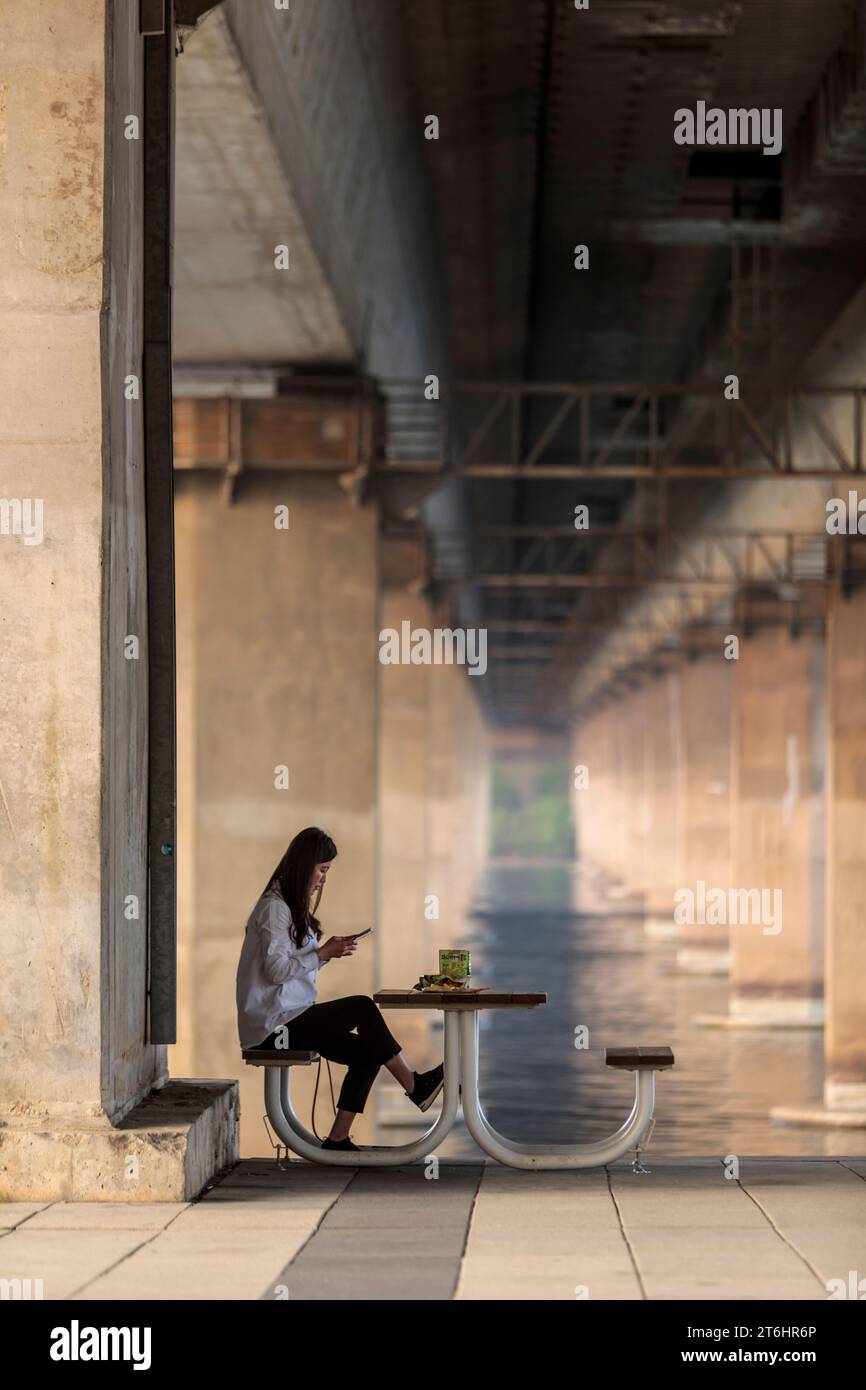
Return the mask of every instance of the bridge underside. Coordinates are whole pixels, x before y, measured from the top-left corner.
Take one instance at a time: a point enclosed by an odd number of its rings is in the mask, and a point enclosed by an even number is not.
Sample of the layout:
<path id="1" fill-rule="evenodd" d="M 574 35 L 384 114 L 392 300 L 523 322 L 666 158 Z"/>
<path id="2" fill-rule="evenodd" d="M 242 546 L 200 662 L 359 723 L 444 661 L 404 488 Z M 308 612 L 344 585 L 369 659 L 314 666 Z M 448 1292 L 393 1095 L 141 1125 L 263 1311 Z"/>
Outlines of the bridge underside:
<path id="1" fill-rule="evenodd" d="M 1 715 L 20 754 L 3 773 L 0 847 L 15 1029 L 2 1048 L 1 1172 L 7 1193 L 140 1198 L 187 1193 L 238 1152 L 236 1083 L 169 1083 L 169 1074 L 235 1076 L 233 982 L 240 928 L 297 826 L 324 823 L 341 850 L 327 900 L 329 931 L 377 930 L 340 976 L 346 993 L 406 984 L 463 938 L 489 844 L 490 787 L 504 764 L 549 764 L 576 833 L 573 909 L 643 913 L 648 942 L 676 937 L 678 969 L 729 975 L 729 1008 L 702 1026 L 825 1028 L 823 1094 L 808 1122 L 858 1124 L 866 1111 L 865 963 L 866 521 L 861 516 L 866 376 L 866 6 L 862 0 L 670 0 L 654 5 L 608 0 L 582 11 L 554 0 L 292 0 L 292 5 L 34 2 L 9 18 L 0 305 L 12 350 L 0 362 L 0 564 L 5 595 Z M 674 113 L 699 108 L 782 113 L 782 146 L 678 144 Z M 412 660 L 413 632 L 461 637 L 463 660 Z M 244 1149 L 263 1151 L 255 1077 L 244 1094 Z M 405 1044 L 422 1061 L 438 1056 L 439 1036 L 413 1017 Z M 408 630 L 409 659 L 383 662 L 383 641 Z M 45 535 L 21 533 L 38 500 Z"/>

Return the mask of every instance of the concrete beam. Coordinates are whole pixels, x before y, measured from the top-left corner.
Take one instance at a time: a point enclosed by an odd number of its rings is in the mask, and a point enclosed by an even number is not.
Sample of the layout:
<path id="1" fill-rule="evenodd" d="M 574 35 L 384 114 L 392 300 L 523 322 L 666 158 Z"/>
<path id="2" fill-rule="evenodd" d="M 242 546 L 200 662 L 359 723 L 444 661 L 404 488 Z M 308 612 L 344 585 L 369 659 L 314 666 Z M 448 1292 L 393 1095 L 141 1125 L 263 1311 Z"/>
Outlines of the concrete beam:
<path id="1" fill-rule="evenodd" d="M 264 116 L 310 243 L 324 271 L 354 352 L 373 376 L 417 376 L 445 372 L 445 345 L 431 212 L 422 160 L 424 131 L 414 109 L 403 36 L 400 0 L 382 0 L 375 5 L 347 5 L 344 0 L 296 0 L 287 11 L 266 4 L 252 9 L 244 0 L 228 0 L 223 12 Z"/>
<path id="2" fill-rule="evenodd" d="M 174 304 L 174 349 L 177 362 L 230 363 L 352 364 L 355 354 L 317 252 L 310 238 L 280 159 L 272 131 L 220 8 L 204 17 L 195 33 L 189 34 L 177 63 L 177 97 Z M 277 269 L 276 246 L 288 247 L 289 267 Z M 268 7 L 248 7 L 244 17 L 247 25 Z"/>

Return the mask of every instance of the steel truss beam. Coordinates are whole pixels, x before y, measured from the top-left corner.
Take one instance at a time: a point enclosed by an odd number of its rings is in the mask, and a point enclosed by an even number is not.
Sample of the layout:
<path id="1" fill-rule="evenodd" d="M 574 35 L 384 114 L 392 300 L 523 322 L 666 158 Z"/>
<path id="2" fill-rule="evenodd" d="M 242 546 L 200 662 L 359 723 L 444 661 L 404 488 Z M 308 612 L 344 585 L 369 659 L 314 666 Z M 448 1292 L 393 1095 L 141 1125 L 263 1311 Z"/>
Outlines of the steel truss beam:
<path id="1" fill-rule="evenodd" d="M 713 587 L 760 583 L 799 587 L 827 582 L 826 532 L 804 532 L 770 528 L 752 531 L 732 529 L 689 530 L 669 527 L 641 528 L 602 526 L 579 532 L 569 527 L 490 527 L 480 529 L 476 568 L 463 577 L 487 589 L 596 589 L 639 588 L 658 585 Z"/>
<path id="2" fill-rule="evenodd" d="M 232 422 L 229 398 L 176 400 L 176 468 L 227 471 L 338 471 L 352 468 L 386 481 L 458 473 L 471 477 L 533 480 L 608 479 L 677 479 L 860 478 L 864 473 L 864 384 L 773 389 L 741 383 L 741 399 L 725 400 L 722 382 L 687 384 L 458 383 L 443 388 L 440 401 L 427 401 L 418 382 L 369 381 L 331 383 L 333 400 L 323 400 L 319 380 L 296 378 L 290 395 L 243 400 Z M 829 404 L 842 413 L 833 425 L 825 417 Z M 320 423 L 327 414 L 333 427 L 323 433 Z"/>
<path id="3" fill-rule="evenodd" d="M 438 446 L 431 448 L 430 403 L 418 398 L 427 451 L 411 450 L 407 458 L 391 451 L 389 467 L 417 469 L 436 465 L 474 477 L 548 480 L 578 478 L 735 478 L 859 476 L 864 470 L 864 384 L 777 389 L 740 382 L 740 399 L 727 400 L 722 381 L 707 383 L 456 383 L 442 390 Z M 843 406 L 845 424 L 831 428 L 821 410 L 834 402 Z M 686 432 L 677 430 L 685 406 L 696 412 Z M 410 396 L 401 396 L 402 426 L 406 430 Z"/>

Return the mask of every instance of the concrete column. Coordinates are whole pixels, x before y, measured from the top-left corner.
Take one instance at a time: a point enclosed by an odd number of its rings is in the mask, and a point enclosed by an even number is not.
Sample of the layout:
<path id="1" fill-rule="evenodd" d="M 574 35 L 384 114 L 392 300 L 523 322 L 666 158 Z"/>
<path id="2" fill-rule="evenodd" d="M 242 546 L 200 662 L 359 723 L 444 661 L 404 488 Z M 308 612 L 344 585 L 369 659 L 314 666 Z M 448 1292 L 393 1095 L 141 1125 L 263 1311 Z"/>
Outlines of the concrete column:
<path id="1" fill-rule="evenodd" d="M 611 794 L 612 816 L 610 831 L 616 880 L 609 888 L 608 895 L 614 904 L 641 892 L 641 839 L 639 786 L 641 779 L 642 714 L 640 692 L 634 691 L 616 700 L 611 706 L 613 767 Z"/>
<path id="2" fill-rule="evenodd" d="M 678 883 L 678 831 L 681 813 L 679 794 L 680 767 L 679 722 L 680 695 L 678 673 L 667 672 L 645 683 L 641 691 L 644 734 L 644 788 L 648 826 L 644 849 L 645 931 L 650 938 L 661 939 L 679 936 L 680 930 L 674 920 L 674 897 Z"/>
<path id="3" fill-rule="evenodd" d="M 617 835 L 618 811 L 618 742 L 614 706 L 605 704 L 596 714 L 585 730 L 581 730 L 575 761 L 584 764 L 588 769 L 589 787 L 577 793 L 574 812 L 580 858 L 581 878 L 589 895 L 589 906 L 607 910 L 610 893 L 622 893 L 620 847 Z"/>
<path id="4" fill-rule="evenodd" d="M 648 828 L 647 805 L 644 782 L 645 713 L 642 692 L 637 689 L 609 702 L 578 728 L 572 742 L 574 764 L 582 763 L 589 769 L 589 788 L 572 793 L 579 861 L 575 903 L 578 908 L 614 913 L 618 910 L 639 910 L 645 886 L 645 851 Z"/>
<path id="5" fill-rule="evenodd" d="M 234 979 L 245 921 L 293 834 L 307 825 L 320 825 L 334 837 L 339 851 L 318 912 L 326 935 L 357 932 L 375 924 L 376 689 L 378 676 L 377 525 L 374 509 L 353 507 L 334 477 L 288 473 L 245 478 L 230 506 L 222 499 L 219 481 L 198 475 L 178 477 L 176 524 L 178 550 L 179 888 L 183 910 L 179 923 L 180 997 L 187 1002 L 176 1056 L 183 1066 L 241 1078 L 241 1148 L 245 1156 L 270 1154 L 262 1120 L 262 1073 L 241 1063 L 236 1029 Z M 378 940 L 375 933 L 347 961 L 332 961 L 320 975 L 320 1000 L 373 991 Z M 292 1073 L 299 1114 L 309 1119 L 316 1068 Z M 324 1064 L 317 1111 L 319 1133 L 330 1126 L 330 1096 Z M 372 1106 L 352 1131 L 359 1142 L 370 1141 Z M 275 508 L 288 507 L 289 529 L 277 529 Z M 331 1063 L 336 1092 L 344 1069 Z"/>
<path id="6" fill-rule="evenodd" d="M 487 797 L 478 789 L 486 787 L 488 759 L 487 740 L 480 707 L 471 685 L 484 677 L 470 677 L 464 669 L 452 666 L 429 667 L 430 699 L 428 757 L 428 781 L 430 800 L 430 891 L 438 897 L 439 917 L 433 924 L 436 943 L 444 947 L 461 945 L 466 933 L 466 915 L 471 904 L 479 873 L 479 849 L 486 840 L 486 825 L 477 823 Z M 447 614 L 434 612 L 434 626 L 449 626 Z M 438 963 L 434 952 L 428 968 L 434 969 Z"/>
<path id="7" fill-rule="evenodd" d="M 579 722 L 571 738 L 570 795 L 575 837 L 576 864 L 572 885 L 572 905 L 575 911 L 596 911 L 606 907 L 605 888 L 610 882 L 614 833 L 612 819 L 611 726 L 608 707 L 603 707 Z M 574 785 L 577 775 L 581 785 Z"/>
<path id="8" fill-rule="evenodd" d="M 645 910 L 648 890 L 652 875 L 652 805 L 649 782 L 646 775 L 647 715 L 646 689 L 642 686 L 630 693 L 623 702 L 626 725 L 626 755 L 622 773 L 621 813 L 619 826 L 625 856 L 624 877 L 629 889 L 627 902 L 630 910 L 638 912 Z"/>
<path id="9" fill-rule="evenodd" d="M 862 641 L 866 622 L 866 591 L 860 590 L 847 599 L 835 592 L 831 598 L 828 615 L 827 666 L 827 818 L 825 983 L 826 987 L 825 1068 L 823 1105 L 780 1105 L 771 1112 L 776 1120 L 833 1127 L 863 1127 L 866 1123 L 866 940 L 862 926 L 866 898 L 866 852 L 863 829 L 866 806 L 866 650 Z"/>
<path id="10" fill-rule="evenodd" d="M 437 969 L 438 949 L 465 945 L 470 927 L 468 920 L 488 848 L 488 743 L 473 685 L 478 679 L 457 666 L 394 665 L 380 666 L 378 708 L 377 986 L 411 988 L 419 975 Z M 429 1011 L 393 1014 L 389 1021 L 411 1064 L 421 1070 L 442 1060 L 440 1019 Z M 384 588 L 381 596 L 379 628 L 399 631 L 406 620 L 417 630 L 451 625 L 424 599 L 404 585 Z M 407 1125 L 418 1118 L 395 1087 L 386 1083 L 377 1090 L 377 1123 L 390 1127 Z"/>
<path id="11" fill-rule="evenodd" d="M 764 629 L 741 643 L 739 659 L 732 663 L 732 837 L 733 879 L 726 906 L 730 930 L 732 991 L 728 1017 L 702 1020 L 736 1026 L 819 1026 L 823 1020 L 822 959 L 824 847 L 824 654 L 821 636 L 805 634 L 794 640 L 782 627 Z"/>
<path id="12" fill-rule="evenodd" d="M 0 1197 L 41 1200 L 184 1200 L 237 1155 L 236 1089 L 232 1083 L 167 1082 L 165 1048 L 147 1042 L 147 652 L 146 557 L 141 398 L 127 400 L 126 377 L 142 375 L 142 144 L 124 139 L 124 119 L 143 109 L 143 49 L 136 6 L 107 5 L 98 0 L 36 1 L 4 9 L 3 197 L 0 201 L 0 312 L 7 351 L 0 358 L 0 584 L 7 605 L 0 654 L 0 719 L 11 756 L 4 762 L 0 817 L 0 933 L 3 939 L 0 1074 Z M 22 504 L 25 523 L 42 514 L 41 535 L 21 531 Z"/>
<path id="13" fill-rule="evenodd" d="M 697 895 L 700 882 L 708 889 L 722 888 L 726 893 L 731 883 L 730 744 L 731 690 L 731 662 L 725 659 L 720 648 L 718 654 L 683 662 L 679 674 L 679 799 L 678 886 Z M 726 974 L 730 966 L 728 925 L 698 920 L 707 913 L 694 913 L 683 923 L 677 961 L 679 968 L 695 974 Z"/>
<path id="14" fill-rule="evenodd" d="M 616 879 L 608 891 L 616 900 L 636 890 L 640 877 L 636 855 L 637 845 L 633 831 L 633 808 L 631 801 L 635 783 L 634 748 L 637 733 L 636 712 L 636 693 L 616 698 L 611 707 L 612 735 L 612 776 L 611 799 L 613 814 L 611 828 L 612 850 Z"/>
<path id="15" fill-rule="evenodd" d="M 432 969 L 434 930 L 431 875 L 431 806 L 429 780 L 431 693 L 430 667 L 400 664 L 379 667 L 378 782 L 377 983 L 383 987 L 410 988 L 420 973 Z M 380 601 L 380 629 L 400 630 L 401 621 L 409 620 L 415 629 L 431 627 L 430 604 L 405 588 L 385 589 Z M 430 1034 L 428 1014 L 407 1012 L 398 1015 L 400 1038 L 418 1066 L 428 1061 Z M 377 1113 L 380 1119 L 391 1107 L 384 1092 Z"/>
<path id="16" fill-rule="evenodd" d="M 864 839 L 866 796 L 866 592 L 860 590 L 847 600 L 836 594 L 831 601 L 828 625 L 827 665 L 828 669 L 827 892 L 825 1077 L 824 1098 L 827 1109 L 866 1112 L 866 934 L 863 927 L 866 904 L 866 843 Z"/>

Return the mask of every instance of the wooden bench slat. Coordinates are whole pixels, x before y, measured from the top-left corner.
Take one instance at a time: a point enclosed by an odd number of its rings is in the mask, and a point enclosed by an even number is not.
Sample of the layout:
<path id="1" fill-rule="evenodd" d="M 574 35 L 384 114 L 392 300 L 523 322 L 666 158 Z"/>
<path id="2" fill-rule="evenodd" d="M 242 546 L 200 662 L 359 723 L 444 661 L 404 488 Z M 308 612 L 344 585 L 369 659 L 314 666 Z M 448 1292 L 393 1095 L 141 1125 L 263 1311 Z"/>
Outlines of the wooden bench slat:
<path id="1" fill-rule="evenodd" d="M 310 1065 L 319 1060 L 319 1054 L 314 1051 L 295 1051 L 284 1049 L 264 1049 L 257 1048 L 241 1050 L 243 1061 L 247 1064 L 257 1066 L 299 1066 Z"/>
<path id="2" fill-rule="evenodd" d="M 638 1047 L 605 1048 L 605 1064 L 612 1067 L 631 1070 L 662 1069 L 674 1066 L 675 1060 L 672 1048 L 664 1046 L 644 1046 Z"/>

